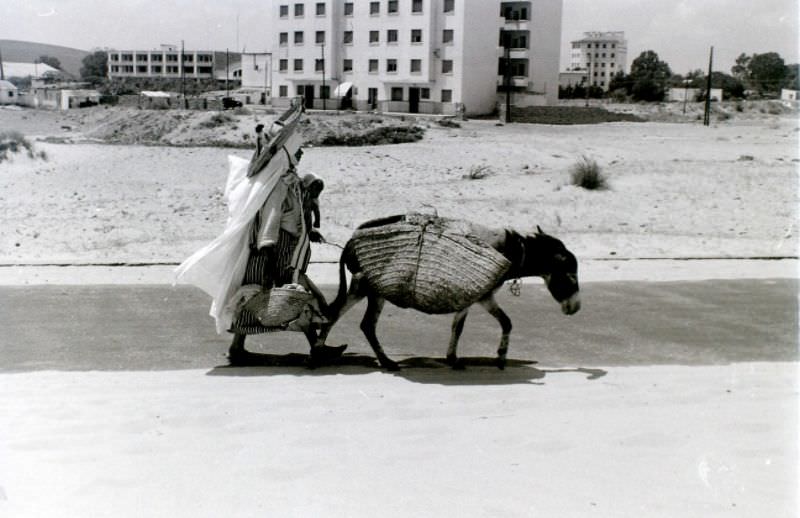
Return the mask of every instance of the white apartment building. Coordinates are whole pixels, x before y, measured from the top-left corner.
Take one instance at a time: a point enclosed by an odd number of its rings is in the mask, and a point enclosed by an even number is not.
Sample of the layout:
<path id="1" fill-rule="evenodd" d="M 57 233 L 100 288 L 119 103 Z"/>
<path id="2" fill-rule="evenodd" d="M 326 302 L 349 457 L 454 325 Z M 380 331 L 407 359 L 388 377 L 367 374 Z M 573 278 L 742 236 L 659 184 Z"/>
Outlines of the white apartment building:
<path id="1" fill-rule="evenodd" d="M 215 56 L 214 51 L 183 50 L 175 45 L 161 45 L 159 50 L 113 50 L 108 52 L 108 75 L 109 79 L 118 78 L 144 78 L 153 77 L 178 79 L 183 78 L 214 78 Z M 183 67 L 181 70 L 181 56 L 183 56 Z"/>
<path id="2" fill-rule="evenodd" d="M 571 63 L 568 72 L 584 72 L 581 77 L 588 78 L 592 86 L 598 86 L 607 91 L 612 77 L 619 72 L 627 73 L 627 44 L 623 31 L 597 32 L 585 32 L 582 39 L 571 42 Z"/>
<path id="3" fill-rule="evenodd" d="M 467 114 L 482 114 L 494 111 L 505 79 L 504 30 L 511 33 L 511 83 L 515 91 L 537 95 L 552 102 L 557 99 L 559 48 L 562 0 L 540 0 L 505 2 L 498 0 L 328 0 L 322 1 L 274 0 L 271 13 L 272 40 L 272 101 L 275 106 L 285 106 L 293 96 L 302 95 L 307 107 L 373 109 L 396 112 L 452 114 L 464 109 Z"/>

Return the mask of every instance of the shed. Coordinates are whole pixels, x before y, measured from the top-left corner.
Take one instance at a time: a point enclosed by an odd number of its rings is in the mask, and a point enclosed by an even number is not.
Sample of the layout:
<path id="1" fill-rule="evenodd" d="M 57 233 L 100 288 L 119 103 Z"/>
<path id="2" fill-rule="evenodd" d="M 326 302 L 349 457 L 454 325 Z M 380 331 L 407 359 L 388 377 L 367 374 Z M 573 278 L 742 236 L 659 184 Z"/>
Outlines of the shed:
<path id="1" fill-rule="evenodd" d="M 18 91 L 16 86 L 10 82 L 5 80 L 0 80 L 0 105 L 17 104 Z"/>

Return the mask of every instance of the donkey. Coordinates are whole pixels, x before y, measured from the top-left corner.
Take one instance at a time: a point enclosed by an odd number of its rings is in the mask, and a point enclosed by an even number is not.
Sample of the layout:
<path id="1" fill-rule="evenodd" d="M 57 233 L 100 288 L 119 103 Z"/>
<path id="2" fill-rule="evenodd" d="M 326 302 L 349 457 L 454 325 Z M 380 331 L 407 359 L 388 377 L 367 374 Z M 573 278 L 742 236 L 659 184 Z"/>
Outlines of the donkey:
<path id="1" fill-rule="evenodd" d="M 471 233 L 502 254 L 512 265 L 496 284 L 487 286 L 484 292 L 471 302 L 479 304 L 499 322 L 502 332 L 495 365 L 501 369 L 505 368 L 512 324 L 506 313 L 500 308 L 495 299 L 495 294 L 506 281 L 531 276 L 541 276 L 554 299 L 560 303 L 563 314 L 572 315 L 580 309 L 579 287 L 577 273 L 577 260 L 561 241 L 545 233 L 538 226 L 535 235 L 524 235 L 509 229 L 491 229 L 467 222 L 471 229 Z M 326 315 L 328 322 L 322 325 L 318 343 L 324 343 L 331 329 L 339 318 L 365 296 L 368 300 L 367 308 L 360 327 L 382 366 L 388 370 L 398 370 L 400 366 L 386 355 L 376 335 L 376 326 L 386 299 L 379 290 L 372 286 L 361 268 L 353 246 L 353 238 L 345 245 L 339 261 L 339 272 L 340 282 L 337 297 L 329 306 Z M 453 320 L 446 360 L 453 369 L 462 369 L 464 365 L 457 355 L 457 346 L 469 310 L 469 306 L 456 312 Z M 365 222 L 357 228 L 372 228 L 401 221 L 406 216 L 400 215 Z M 345 267 L 352 273 L 351 281 L 348 289 L 345 271 Z"/>

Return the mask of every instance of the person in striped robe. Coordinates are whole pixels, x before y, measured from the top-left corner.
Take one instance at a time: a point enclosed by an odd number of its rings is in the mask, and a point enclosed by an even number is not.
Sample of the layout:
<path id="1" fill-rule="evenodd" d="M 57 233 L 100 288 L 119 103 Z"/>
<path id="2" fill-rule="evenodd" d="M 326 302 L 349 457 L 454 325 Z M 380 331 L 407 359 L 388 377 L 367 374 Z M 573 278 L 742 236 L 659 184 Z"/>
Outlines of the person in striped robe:
<path id="1" fill-rule="evenodd" d="M 266 289 L 290 283 L 301 284 L 314 294 L 323 313 L 328 306 L 324 296 L 305 274 L 310 260 L 310 242 L 320 240 L 318 202 L 321 180 L 314 182 L 314 187 L 306 190 L 294 167 L 301 154 L 300 150 L 288 169 L 282 176 L 277 185 L 255 217 L 251 226 L 249 240 L 249 256 L 241 285 L 259 284 Z M 234 319 L 230 330 L 234 335 L 228 354 L 229 361 L 235 365 L 252 363 L 253 355 L 244 348 L 246 335 L 285 330 L 284 326 L 276 327 L 265 327 L 251 311 L 243 307 Z M 333 347 L 317 343 L 317 329 L 313 326 L 306 326 L 304 332 L 310 344 L 312 358 L 315 362 L 326 361 L 339 357 L 347 346 Z M 304 209 L 316 207 L 315 226 L 309 225 Z"/>

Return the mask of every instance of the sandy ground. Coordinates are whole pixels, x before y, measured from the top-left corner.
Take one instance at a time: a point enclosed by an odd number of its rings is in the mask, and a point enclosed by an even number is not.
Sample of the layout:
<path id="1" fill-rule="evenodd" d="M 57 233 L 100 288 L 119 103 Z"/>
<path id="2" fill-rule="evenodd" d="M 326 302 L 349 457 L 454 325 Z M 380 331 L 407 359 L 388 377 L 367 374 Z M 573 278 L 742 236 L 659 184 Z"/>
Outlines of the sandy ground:
<path id="1" fill-rule="evenodd" d="M 798 374 L 797 363 L 737 363 L 718 366 L 619 367 L 575 364 L 574 369 L 520 368 L 518 377 L 487 369 L 471 384 L 446 371 L 416 382 L 380 372 L 329 371 L 315 376 L 237 368 L 230 376 L 213 369 L 169 372 L 43 372 L 0 375 L 0 517 L 421 516 L 537 516 L 796 517 Z M 748 110 L 745 116 L 720 117 L 712 127 L 670 122 L 619 123 L 590 126 L 496 126 L 495 121 L 469 121 L 454 129 L 430 124 L 424 140 L 414 144 L 360 148 L 309 148 L 301 166 L 326 178 L 322 228 L 330 240 L 342 244 L 358 222 L 405 210 L 437 210 L 440 214 L 525 230 L 539 225 L 564 240 L 580 259 L 583 282 L 797 276 L 798 138 L 797 118 Z M 225 216 L 222 194 L 228 153 L 248 157 L 248 150 L 38 142 L 48 161 L 18 158 L 0 165 L 0 279 L 4 284 L 168 282 L 171 267 L 221 232 Z M 67 133 L 78 140 L 95 129 L 98 115 L 51 115 L 0 109 L 0 125 L 40 138 Z M 610 180 L 611 190 L 593 193 L 569 185 L 569 167 L 583 155 L 597 160 Z M 314 250 L 316 260 L 335 261 L 338 249 L 325 245 Z M 486 165 L 493 173 L 481 180 L 465 179 L 471 168 Z M 312 273 L 322 279 L 332 276 L 331 265 L 317 264 Z M 109 263 L 159 264 L 119 269 Z M 713 258 L 717 261 L 674 261 L 670 258 Z M 765 261 L 730 258 L 789 258 Z M 18 266 L 76 264 L 92 266 Z"/>

